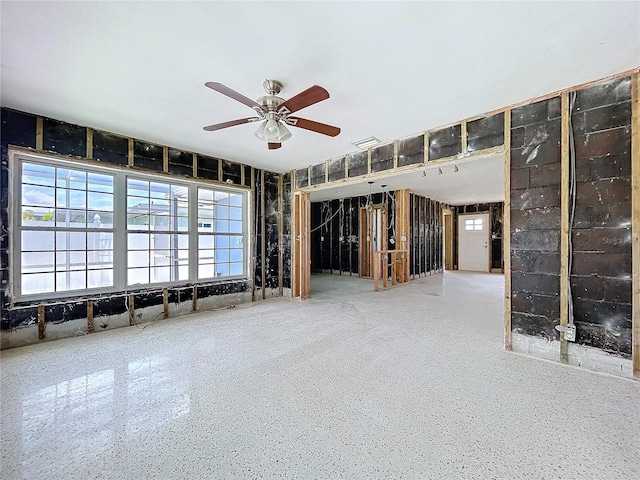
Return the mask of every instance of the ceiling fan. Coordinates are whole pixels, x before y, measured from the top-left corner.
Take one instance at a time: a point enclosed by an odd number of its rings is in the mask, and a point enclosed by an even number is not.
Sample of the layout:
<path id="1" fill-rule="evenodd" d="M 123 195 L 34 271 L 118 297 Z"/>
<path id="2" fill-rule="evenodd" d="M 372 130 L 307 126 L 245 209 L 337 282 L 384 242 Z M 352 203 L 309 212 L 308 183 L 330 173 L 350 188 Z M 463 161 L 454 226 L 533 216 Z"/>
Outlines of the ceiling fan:
<path id="1" fill-rule="evenodd" d="M 325 89 L 317 85 L 311 87 L 286 101 L 278 96 L 283 86 L 281 82 L 274 80 L 265 80 L 263 85 L 268 95 L 261 97 L 254 101 L 220 83 L 207 81 L 206 86 L 254 109 L 258 116 L 244 118 L 216 124 L 203 127 L 207 131 L 214 131 L 241 124 L 256 122 L 261 122 L 255 133 L 256 137 L 269 143 L 267 147 L 271 150 L 280 148 L 282 142 L 288 140 L 292 135 L 285 125 L 289 125 L 334 137 L 340 133 L 340 128 L 302 118 L 290 116 L 291 114 L 328 98 L 329 94 Z"/>

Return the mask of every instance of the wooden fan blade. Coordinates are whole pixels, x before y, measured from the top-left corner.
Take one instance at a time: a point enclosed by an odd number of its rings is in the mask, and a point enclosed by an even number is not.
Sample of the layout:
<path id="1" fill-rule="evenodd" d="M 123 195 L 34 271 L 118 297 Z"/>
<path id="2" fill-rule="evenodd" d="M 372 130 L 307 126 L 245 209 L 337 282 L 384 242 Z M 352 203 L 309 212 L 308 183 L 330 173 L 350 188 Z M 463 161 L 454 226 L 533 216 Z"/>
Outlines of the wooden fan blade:
<path id="1" fill-rule="evenodd" d="M 288 117 L 286 123 L 290 125 L 305 129 L 326 135 L 333 137 L 337 136 L 341 132 L 340 128 L 318 122 L 296 117 Z"/>
<path id="2" fill-rule="evenodd" d="M 315 85 L 291 98 L 278 107 L 278 112 L 287 114 L 292 113 L 329 98 L 329 93 L 324 88 L 317 85 Z"/>
<path id="3" fill-rule="evenodd" d="M 262 106 L 253 100 L 231 89 L 220 83 L 216 82 L 206 82 L 205 85 L 206 86 L 233 99 L 242 103 L 250 107 L 255 109 L 262 110 Z"/>
<path id="4" fill-rule="evenodd" d="M 281 148 L 281 143 L 275 143 L 269 142 L 268 145 L 268 149 L 271 150 L 277 149 Z"/>
<path id="5" fill-rule="evenodd" d="M 235 120 L 206 126 L 202 128 L 206 131 L 214 131 L 241 124 L 249 123 L 260 119 L 257 117 L 249 117 L 247 118 L 239 119 Z"/>

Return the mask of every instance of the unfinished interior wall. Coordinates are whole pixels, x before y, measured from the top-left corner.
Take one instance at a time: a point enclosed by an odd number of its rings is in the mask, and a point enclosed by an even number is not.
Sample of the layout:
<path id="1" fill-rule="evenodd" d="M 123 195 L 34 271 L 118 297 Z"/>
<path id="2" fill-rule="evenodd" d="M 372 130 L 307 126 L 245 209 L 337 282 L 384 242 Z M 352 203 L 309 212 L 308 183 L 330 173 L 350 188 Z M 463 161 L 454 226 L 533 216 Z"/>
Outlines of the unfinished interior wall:
<path id="1" fill-rule="evenodd" d="M 359 238 L 360 234 L 359 227 L 360 209 L 366 205 L 368 199 L 364 196 L 360 196 L 313 203 L 311 205 L 311 268 L 313 273 L 325 273 L 359 275 Z M 386 203 L 388 219 L 387 235 L 389 248 L 393 248 L 395 240 L 394 219 L 395 212 L 393 206 L 396 192 L 388 192 L 372 194 L 372 204 Z"/>
<path id="2" fill-rule="evenodd" d="M 510 205 L 511 227 L 511 324 L 513 332 L 553 339 L 559 339 L 555 326 L 559 324 L 560 314 L 560 235 L 561 213 L 560 205 L 561 157 L 561 103 L 559 96 L 547 100 L 516 108 L 511 111 L 511 188 Z"/>
<path id="3" fill-rule="evenodd" d="M 512 331 L 549 340 L 562 340 L 562 336 L 554 327 L 561 323 L 561 262 L 566 261 L 570 268 L 567 281 L 571 287 L 567 317 L 564 322 L 575 319 L 577 344 L 593 347 L 624 358 L 630 358 L 632 351 L 632 291 L 631 86 L 631 77 L 624 77 L 602 82 L 567 94 L 565 148 L 561 149 L 561 98 L 556 97 L 512 110 L 511 115 L 511 313 Z M 565 180 L 570 193 L 571 174 L 575 174 L 575 197 L 569 193 L 565 202 L 561 202 L 561 185 Z M 566 235 L 567 253 L 561 258 L 562 219 L 568 226 Z M 564 164 L 568 173 L 564 180 L 561 171 Z"/>
<path id="4" fill-rule="evenodd" d="M 444 231 L 443 220 L 443 209 L 445 205 L 440 202 L 412 193 L 410 197 L 410 248 L 409 269 L 411 278 L 417 278 L 421 276 L 443 271 L 443 235 Z"/>
<path id="5" fill-rule="evenodd" d="M 577 91 L 570 113 L 575 143 L 576 175 L 576 210 L 572 232 L 573 258 L 571 276 L 574 312 L 578 343 L 596 347 L 623 356 L 631 356 L 632 328 L 632 292 L 631 171 L 631 77 L 624 77 Z"/>
<path id="6" fill-rule="evenodd" d="M 1 110 L 1 143 L 2 153 L 0 175 L 0 255 L 1 259 L 0 296 L 2 348 L 142 323 L 199 310 L 218 308 L 268 296 L 286 294 L 291 285 L 291 175 L 253 169 L 249 166 L 88 128 L 9 109 Z M 25 148 L 37 153 L 51 153 L 81 160 L 87 159 L 144 171 L 156 172 L 247 187 L 251 190 L 251 233 L 249 250 L 249 279 L 179 285 L 166 288 L 154 287 L 90 296 L 77 296 L 47 301 L 15 303 L 9 295 L 11 261 L 9 238 L 12 233 L 8 227 L 10 194 L 8 150 L 10 146 Z"/>

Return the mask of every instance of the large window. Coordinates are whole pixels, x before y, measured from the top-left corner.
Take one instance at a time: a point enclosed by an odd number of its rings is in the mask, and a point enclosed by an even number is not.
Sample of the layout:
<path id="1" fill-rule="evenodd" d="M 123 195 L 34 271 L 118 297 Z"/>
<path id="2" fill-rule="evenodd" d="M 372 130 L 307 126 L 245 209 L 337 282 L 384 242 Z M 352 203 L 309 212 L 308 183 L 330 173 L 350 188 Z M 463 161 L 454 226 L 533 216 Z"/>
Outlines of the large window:
<path id="1" fill-rule="evenodd" d="M 198 188 L 198 278 L 241 275 L 244 267 L 243 223 L 243 196 L 239 194 L 213 190 L 208 188 Z"/>
<path id="2" fill-rule="evenodd" d="M 129 285 L 176 281 L 189 279 L 189 220 L 188 216 L 189 190 L 187 186 L 145 180 L 134 178 L 127 178 L 127 246 L 128 250 L 127 277 Z"/>
<path id="3" fill-rule="evenodd" d="M 230 278 L 246 278 L 247 194 L 245 190 L 210 185 L 202 182 L 174 180 L 162 175 L 141 174 L 113 168 L 56 160 L 18 153 L 12 155 L 15 195 L 12 199 L 14 233 L 13 291 L 16 299 L 56 298 L 76 293 L 120 291 L 132 286 L 161 285 Z"/>

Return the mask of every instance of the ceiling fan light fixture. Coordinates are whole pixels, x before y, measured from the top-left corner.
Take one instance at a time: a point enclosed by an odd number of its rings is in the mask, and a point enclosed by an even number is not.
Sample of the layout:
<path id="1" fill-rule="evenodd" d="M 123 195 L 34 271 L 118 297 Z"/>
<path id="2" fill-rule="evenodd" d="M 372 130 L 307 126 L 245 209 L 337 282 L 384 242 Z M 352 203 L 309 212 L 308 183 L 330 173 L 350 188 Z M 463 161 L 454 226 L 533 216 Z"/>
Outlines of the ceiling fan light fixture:
<path id="1" fill-rule="evenodd" d="M 269 139 L 265 131 L 265 127 L 267 123 L 267 121 L 265 121 L 260 124 L 255 132 L 255 136 L 261 140 L 266 141 Z"/>
<path id="2" fill-rule="evenodd" d="M 266 135 L 268 140 L 277 140 L 280 134 L 278 123 L 275 119 L 271 118 L 265 122 L 264 131 L 265 135 Z"/>
<path id="3" fill-rule="evenodd" d="M 283 142 L 289 139 L 292 135 L 288 128 L 286 127 L 284 123 L 279 123 L 278 128 L 279 128 L 278 141 Z"/>

